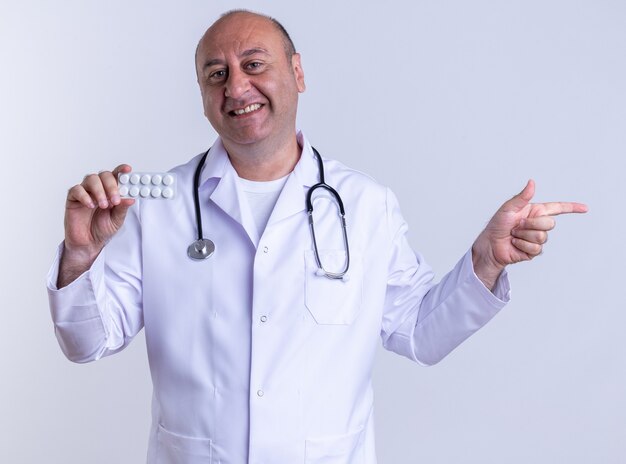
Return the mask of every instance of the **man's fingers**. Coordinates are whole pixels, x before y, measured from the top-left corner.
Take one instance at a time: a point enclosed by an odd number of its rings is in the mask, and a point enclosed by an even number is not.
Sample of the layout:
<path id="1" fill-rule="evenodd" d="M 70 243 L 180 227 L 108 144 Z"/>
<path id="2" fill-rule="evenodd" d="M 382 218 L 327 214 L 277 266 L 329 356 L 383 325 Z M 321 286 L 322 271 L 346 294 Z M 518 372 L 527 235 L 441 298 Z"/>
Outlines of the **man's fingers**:
<path id="1" fill-rule="evenodd" d="M 117 228 L 121 227 L 124 221 L 129 208 L 135 203 L 135 199 L 122 199 L 117 206 L 114 207 L 111 211 L 111 221 L 115 224 Z"/>
<path id="2" fill-rule="evenodd" d="M 106 194 L 101 178 L 99 174 L 90 174 L 85 177 L 81 185 L 82 185 L 86 192 L 90 195 L 92 199 L 101 209 L 105 209 L 109 206 L 107 194 Z"/>
<path id="3" fill-rule="evenodd" d="M 547 232 L 540 230 L 514 229 L 511 234 L 515 237 L 524 240 L 528 242 L 534 243 L 542 245 L 546 243 L 548 238 Z"/>
<path id="4" fill-rule="evenodd" d="M 531 217 L 534 214 L 542 216 L 546 215 L 551 216 L 573 213 L 586 213 L 588 209 L 587 205 L 575 202 L 547 202 L 545 203 L 537 203 L 532 205 Z M 533 197 L 535 192 L 535 183 L 531 178 L 528 182 L 523 190 L 504 204 L 501 209 L 502 211 L 513 212 L 519 212 L 529 204 Z"/>
<path id="5" fill-rule="evenodd" d="M 77 202 L 86 207 L 92 209 L 96 207 L 96 205 L 93 200 L 91 196 L 89 195 L 81 184 L 79 184 L 72 187 L 68 192 L 67 199 L 68 205 L 74 202 Z"/>
<path id="6" fill-rule="evenodd" d="M 576 213 L 585 213 L 588 211 L 588 207 L 584 204 L 575 202 L 548 202 L 546 203 L 540 203 L 536 205 L 542 208 L 541 214 L 544 215 L 551 215 L 551 216 L 563 214 Z"/>
<path id="7" fill-rule="evenodd" d="M 542 252 L 542 245 L 517 238 L 513 238 L 512 241 L 513 246 L 527 255 L 532 258 L 538 255 Z"/>
<path id="8" fill-rule="evenodd" d="M 119 164 L 112 172 L 113 176 L 117 179 L 119 173 L 126 173 L 131 171 L 132 169 L 130 165 L 126 164 Z"/>
<path id="9" fill-rule="evenodd" d="M 109 200 L 112 205 L 117 205 L 120 203 L 120 199 L 118 187 L 117 178 L 113 173 L 108 171 L 104 171 L 99 174 L 100 179 L 102 183 L 106 196 Z"/>
<path id="10" fill-rule="evenodd" d="M 118 185 L 118 181 L 117 181 L 119 173 L 126 173 L 132 171 L 131 165 L 126 164 L 120 164 L 110 172 L 111 176 L 106 176 L 103 179 L 103 184 L 105 184 L 105 188 L 111 203 L 115 206 L 120 204 L 121 200 L 119 193 Z M 131 202 L 128 206 L 132 205 L 135 202 Z"/>
<path id="11" fill-rule="evenodd" d="M 508 201 L 502 206 L 502 211 L 512 211 L 516 212 L 520 211 L 529 204 L 534 195 L 535 191 L 535 183 L 531 178 L 527 183 L 523 190 Z"/>
<path id="12" fill-rule="evenodd" d="M 555 219 L 551 216 L 546 215 L 546 216 L 531 217 L 527 218 L 521 220 L 519 224 L 515 229 L 518 230 L 524 229 L 527 230 L 532 230 L 547 231 L 551 230 L 555 227 L 556 223 Z"/>
<path id="13" fill-rule="evenodd" d="M 72 188 L 68 194 L 68 201 L 77 201 L 87 207 L 92 208 L 96 205 L 101 209 L 105 209 L 111 206 L 119 205 L 121 201 L 118 188 L 117 176 L 121 172 L 130 172 L 132 169 L 130 165 L 125 164 L 121 164 L 112 171 L 102 171 L 97 174 L 89 174 L 85 176 L 81 184 Z"/>

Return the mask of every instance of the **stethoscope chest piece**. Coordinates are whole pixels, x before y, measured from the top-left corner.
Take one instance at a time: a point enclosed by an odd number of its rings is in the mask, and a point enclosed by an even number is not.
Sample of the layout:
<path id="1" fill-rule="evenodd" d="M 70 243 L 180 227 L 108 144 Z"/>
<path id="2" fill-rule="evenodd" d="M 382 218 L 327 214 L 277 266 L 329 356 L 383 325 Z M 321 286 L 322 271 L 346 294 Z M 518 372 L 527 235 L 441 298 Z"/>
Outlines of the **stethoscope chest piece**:
<path id="1" fill-rule="evenodd" d="M 211 240 L 207 239 L 198 239 L 191 244 L 188 248 L 187 253 L 189 257 L 194 260 L 201 260 L 209 258 L 213 254 L 215 250 L 215 245 Z"/>

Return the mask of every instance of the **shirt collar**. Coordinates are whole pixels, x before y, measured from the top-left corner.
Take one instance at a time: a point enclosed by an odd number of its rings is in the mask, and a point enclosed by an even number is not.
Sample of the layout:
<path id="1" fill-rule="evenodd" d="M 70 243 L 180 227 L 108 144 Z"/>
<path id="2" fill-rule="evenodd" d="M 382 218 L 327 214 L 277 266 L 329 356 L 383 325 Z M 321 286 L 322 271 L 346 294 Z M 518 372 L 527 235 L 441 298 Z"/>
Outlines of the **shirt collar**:
<path id="1" fill-rule="evenodd" d="M 319 169 L 316 158 L 311 145 L 308 140 L 301 131 L 297 131 L 297 136 L 298 144 L 302 147 L 302 151 L 300 159 L 294 168 L 293 172 L 303 186 L 310 187 L 319 182 Z"/>
<path id="2" fill-rule="evenodd" d="M 294 168 L 293 172 L 302 186 L 309 187 L 318 182 L 319 182 L 319 170 L 315 156 L 311 145 L 302 132 L 298 131 L 296 135 L 298 143 L 302 149 L 302 151 L 300 159 Z M 201 173 L 199 186 L 203 186 L 209 179 L 222 179 L 228 170 L 234 170 L 222 141 L 219 137 L 214 143 L 210 150 Z"/>

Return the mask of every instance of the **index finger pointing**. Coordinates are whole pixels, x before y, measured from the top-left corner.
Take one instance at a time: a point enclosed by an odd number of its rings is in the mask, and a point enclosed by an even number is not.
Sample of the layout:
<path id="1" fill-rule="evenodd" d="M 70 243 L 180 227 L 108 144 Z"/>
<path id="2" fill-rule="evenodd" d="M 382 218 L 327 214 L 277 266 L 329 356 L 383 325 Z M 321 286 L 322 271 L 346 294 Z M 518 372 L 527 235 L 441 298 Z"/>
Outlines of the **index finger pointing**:
<path id="1" fill-rule="evenodd" d="M 581 203 L 573 202 L 550 202 L 538 204 L 543 207 L 542 215 L 549 215 L 551 216 L 563 214 L 578 213 L 586 213 L 588 209 L 587 205 Z"/>

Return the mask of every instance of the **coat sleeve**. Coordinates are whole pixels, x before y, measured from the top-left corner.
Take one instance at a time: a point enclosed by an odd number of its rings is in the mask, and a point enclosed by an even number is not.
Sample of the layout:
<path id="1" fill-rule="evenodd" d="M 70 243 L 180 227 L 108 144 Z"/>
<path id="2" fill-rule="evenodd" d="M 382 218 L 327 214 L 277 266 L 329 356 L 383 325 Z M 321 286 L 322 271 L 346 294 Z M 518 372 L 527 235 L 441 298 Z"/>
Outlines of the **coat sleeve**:
<path id="1" fill-rule="evenodd" d="M 473 272 L 471 248 L 438 284 L 433 284 L 433 272 L 420 255 L 412 250 L 407 239 L 407 225 L 402 217 L 396 197 L 388 189 L 387 194 L 387 219 L 391 241 L 388 274 L 381 335 L 384 347 L 424 365 L 436 364 L 461 343 L 485 324 L 510 300 L 510 289 L 506 270 L 500 276 L 492 293 Z"/>
<path id="2" fill-rule="evenodd" d="M 59 289 L 56 286 L 63 244 L 60 245 L 48 276 L 47 283 L 50 310 L 55 329 L 55 334 L 63 352 L 70 361 L 82 363 L 92 361 L 122 350 L 143 327 L 141 268 L 141 249 L 140 226 L 136 206 L 129 210 L 124 225 L 102 251 L 91 268 L 66 287 Z"/>

